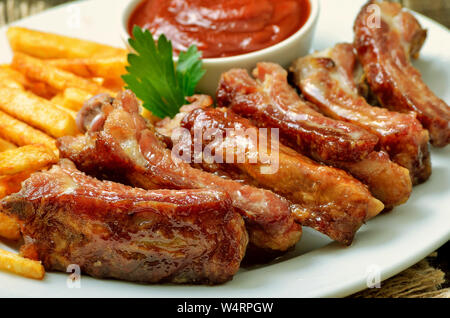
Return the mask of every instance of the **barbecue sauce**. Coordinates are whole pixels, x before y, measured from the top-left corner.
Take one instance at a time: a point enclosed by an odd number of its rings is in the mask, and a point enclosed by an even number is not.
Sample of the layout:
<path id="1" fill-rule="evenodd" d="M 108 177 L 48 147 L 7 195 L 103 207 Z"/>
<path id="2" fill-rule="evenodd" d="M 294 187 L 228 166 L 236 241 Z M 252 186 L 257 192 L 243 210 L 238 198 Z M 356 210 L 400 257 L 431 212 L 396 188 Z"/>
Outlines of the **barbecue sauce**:
<path id="1" fill-rule="evenodd" d="M 140 3 L 131 15 L 128 27 L 131 35 L 134 25 L 150 30 L 155 38 L 164 33 L 172 42 L 175 53 L 186 51 L 190 45 L 195 44 L 203 53 L 203 57 L 208 58 L 226 57 L 248 53 L 272 46 L 288 38 L 300 29 L 307 22 L 311 9 L 309 0 L 145 0 Z"/>

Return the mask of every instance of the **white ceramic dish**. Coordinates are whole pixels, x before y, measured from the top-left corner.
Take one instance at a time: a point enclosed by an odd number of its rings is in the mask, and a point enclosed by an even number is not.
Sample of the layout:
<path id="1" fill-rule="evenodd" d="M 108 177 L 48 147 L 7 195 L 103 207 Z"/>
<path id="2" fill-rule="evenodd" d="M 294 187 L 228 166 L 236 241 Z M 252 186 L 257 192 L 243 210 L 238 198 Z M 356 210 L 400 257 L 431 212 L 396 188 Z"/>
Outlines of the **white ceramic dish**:
<path id="1" fill-rule="evenodd" d="M 294 34 L 285 40 L 273 46 L 257 51 L 241 55 L 222 58 L 208 58 L 203 60 L 204 68 L 208 71 L 198 85 L 198 90 L 214 96 L 217 88 L 217 84 L 222 73 L 234 67 L 245 68 L 251 71 L 259 61 L 270 61 L 275 62 L 286 67 L 297 57 L 307 54 L 310 50 L 320 9 L 320 4 L 319 0 L 309 0 L 311 5 L 311 11 L 308 20 L 303 27 Z M 120 33 L 123 40 L 127 45 L 129 37 L 128 28 L 130 16 L 136 7 L 143 0 L 132 0 L 128 1 L 123 1 L 123 5 L 119 10 L 121 13 L 121 26 Z"/>
<path id="2" fill-rule="evenodd" d="M 450 239 L 450 146 L 444 149 L 432 149 L 433 175 L 428 182 L 415 188 L 408 203 L 372 220 L 359 231 L 352 246 L 346 249 L 318 233 L 306 228 L 302 239 L 296 249 L 275 262 L 261 266 L 241 269 L 232 281 L 224 285 L 211 287 L 205 286 L 143 285 L 109 280 L 99 280 L 83 276 L 80 289 L 69 289 L 66 284 L 69 275 L 62 273 L 48 273 L 43 281 L 36 281 L 0 272 L 0 297 L 182 297 L 342 297 L 366 288 L 368 278 L 386 279 L 416 263 Z M 54 9 L 19 22 L 23 26 L 102 42 L 113 45 L 122 45 L 121 35 L 113 30 L 120 28 L 120 9 L 123 4 L 112 0 L 93 0 L 80 2 Z M 419 16 L 421 22 L 429 31 L 429 36 L 419 60 L 415 63 L 432 89 L 449 104 L 450 101 L 450 59 L 449 55 L 450 31 L 426 18 Z M 351 41 L 353 37 L 352 24 L 364 0 L 321 0 L 322 11 L 313 45 L 313 49 L 322 49 L 343 41 Z M 0 63 L 10 62 L 11 55 L 3 27 L 0 31 Z M 16 247 L 0 243 L 0 248 L 15 249 Z M 119 19 L 113 19 L 116 13 Z"/>

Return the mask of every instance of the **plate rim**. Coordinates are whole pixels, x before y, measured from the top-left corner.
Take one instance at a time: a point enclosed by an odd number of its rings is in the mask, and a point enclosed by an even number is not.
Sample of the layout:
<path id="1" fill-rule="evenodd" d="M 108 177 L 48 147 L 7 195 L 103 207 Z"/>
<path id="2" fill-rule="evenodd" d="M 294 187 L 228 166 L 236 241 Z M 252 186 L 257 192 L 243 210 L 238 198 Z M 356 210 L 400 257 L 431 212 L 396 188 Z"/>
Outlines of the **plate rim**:
<path id="1" fill-rule="evenodd" d="M 386 270 L 382 272 L 381 277 L 383 281 L 399 273 L 413 265 L 450 240 L 450 228 L 449 228 L 446 236 L 444 235 L 438 239 L 428 243 L 426 248 L 423 248 L 420 252 L 412 253 L 408 259 L 398 260 Z M 104 1 L 104 0 L 86 1 L 88 0 L 77 0 L 77 1 L 66 3 L 50 8 L 39 13 L 5 25 L 0 28 L 0 37 L 9 26 L 20 25 L 26 23 L 31 20 L 50 14 L 63 9 L 69 6 L 78 6 L 84 4 L 88 6 L 92 3 Z M 312 297 L 344 297 L 364 289 L 368 287 L 361 281 L 356 279 L 340 288 L 335 288 L 331 290 L 325 291 L 321 295 Z M 409 10 L 422 21 L 426 21 L 426 23 L 438 28 L 450 36 L 450 30 L 443 25 L 423 15 L 412 10 Z M 207 297 L 219 298 L 224 296 L 223 295 L 211 295 Z M 189 286 L 182 286 L 185 291 L 189 291 L 190 284 Z M 280 297 L 289 297 L 291 295 L 291 291 L 287 291 L 288 295 Z M 119 282 L 126 284 L 135 285 L 134 283 L 124 282 Z M 194 296 L 188 298 L 201 298 L 201 296 Z M 152 287 L 164 286 L 166 285 L 152 285 Z M 159 297 L 152 295 L 151 298 L 159 298 Z M 322 11 L 324 10 L 324 6 L 322 3 Z M 52 273 L 48 273 L 47 275 L 55 275 Z M 295 297 L 305 297 L 301 296 L 295 295 Z M 0 294 L 3 298 L 9 296 L 4 296 Z M 98 280 L 100 283 L 104 280 Z M 137 297 L 146 297 L 145 295 Z M 55 276 L 62 273 L 57 273 Z M 118 289 L 121 286 L 117 285 Z M 0 276 L 0 282 L 2 279 Z M 176 287 L 181 287 L 177 285 Z"/>

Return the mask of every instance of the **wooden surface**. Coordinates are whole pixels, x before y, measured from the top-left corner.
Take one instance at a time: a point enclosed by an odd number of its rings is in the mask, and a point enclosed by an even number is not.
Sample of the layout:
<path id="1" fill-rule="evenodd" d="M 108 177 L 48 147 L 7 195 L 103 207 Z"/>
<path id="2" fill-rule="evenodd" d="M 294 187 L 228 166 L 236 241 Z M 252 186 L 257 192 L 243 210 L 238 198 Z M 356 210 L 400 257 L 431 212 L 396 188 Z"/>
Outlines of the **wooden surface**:
<path id="1" fill-rule="evenodd" d="M 450 0 L 401 0 L 400 2 L 405 6 L 423 14 L 431 18 L 444 25 L 448 28 L 450 28 Z"/>
<path id="2" fill-rule="evenodd" d="M 9 23 L 27 16 L 35 14 L 46 9 L 66 2 L 71 2 L 66 0 L 0 0 L 0 26 L 5 23 Z"/>
<path id="3" fill-rule="evenodd" d="M 384 289 L 378 290 L 367 290 L 354 296 L 362 297 L 450 297 L 450 269 L 449 265 L 450 259 L 450 247 L 448 242 L 445 246 L 440 249 L 430 257 L 391 279 L 382 283 L 382 286 L 389 286 L 389 290 Z M 0 0 L 0 26 L 39 12 L 53 6 L 71 1 L 63 0 Z M 450 28 L 450 0 L 395 0 L 410 8 L 427 16 Z M 408 282 L 416 282 L 412 288 L 408 287 Z"/>

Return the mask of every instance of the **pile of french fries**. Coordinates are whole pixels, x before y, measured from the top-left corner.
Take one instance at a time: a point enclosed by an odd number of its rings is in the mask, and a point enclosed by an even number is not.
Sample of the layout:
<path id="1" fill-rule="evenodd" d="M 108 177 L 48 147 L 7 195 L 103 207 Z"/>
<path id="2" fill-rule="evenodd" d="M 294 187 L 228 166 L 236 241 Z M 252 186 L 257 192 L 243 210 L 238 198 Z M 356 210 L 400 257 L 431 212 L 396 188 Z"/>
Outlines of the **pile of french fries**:
<path id="1" fill-rule="evenodd" d="M 8 195 L 20 191 L 22 182 L 34 172 L 46 169 L 59 160 L 55 139 L 62 136 L 79 134 L 75 122 L 76 114 L 81 108 L 86 100 L 99 93 L 112 93 L 122 89 L 124 84 L 121 77 L 125 72 L 128 51 L 88 41 L 16 27 L 10 27 L 7 33 L 9 42 L 14 54 L 11 65 L 0 65 L 0 199 Z M 43 279 L 45 272 L 44 268 L 38 260 L 31 260 L 10 252 L 0 249 L 0 270 L 6 270 L 29 278 Z M 1 213 L 0 209 L 0 237 L 8 240 L 17 241 L 21 239 L 20 225 L 13 219 Z"/>

